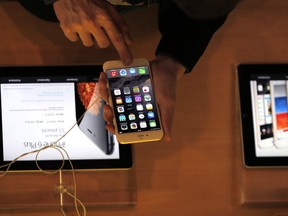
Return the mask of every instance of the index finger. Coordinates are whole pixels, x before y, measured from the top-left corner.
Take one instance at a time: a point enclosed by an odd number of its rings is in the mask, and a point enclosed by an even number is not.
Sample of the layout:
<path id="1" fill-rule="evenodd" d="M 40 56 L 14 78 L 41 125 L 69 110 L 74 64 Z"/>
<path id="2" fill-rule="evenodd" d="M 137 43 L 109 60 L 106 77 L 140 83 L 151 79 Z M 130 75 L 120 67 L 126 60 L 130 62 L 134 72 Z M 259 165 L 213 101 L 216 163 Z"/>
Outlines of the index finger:
<path id="1" fill-rule="evenodd" d="M 101 26 L 105 31 L 109 38 L 111 42 L 117 51 L 119 55 L 122 60 L 124 65 L 129 65 L 132 61 L 132 55 L 128 46 L 128 42 L 130 45 L 132 42 L 130 38 L 128 27 L 126 23 L 123 19 L 114 9 L 110 9 L 110 12 L 112 16 L 113 20 L 109 19 L 105 20 L 102 24 Z"/>
<path id="2" fill-rule="evenodd" d="M 107 34 L 118 53 L 124 65 L 129 65 L 132 61 L 132 55 L 128 46 L 125 42 L 123 34 L 120 32 L 118 30 L 113 24 L 111 25 L 110 23 L 109 28 L 108 26 L 106 30 L 105 28 Z"/>

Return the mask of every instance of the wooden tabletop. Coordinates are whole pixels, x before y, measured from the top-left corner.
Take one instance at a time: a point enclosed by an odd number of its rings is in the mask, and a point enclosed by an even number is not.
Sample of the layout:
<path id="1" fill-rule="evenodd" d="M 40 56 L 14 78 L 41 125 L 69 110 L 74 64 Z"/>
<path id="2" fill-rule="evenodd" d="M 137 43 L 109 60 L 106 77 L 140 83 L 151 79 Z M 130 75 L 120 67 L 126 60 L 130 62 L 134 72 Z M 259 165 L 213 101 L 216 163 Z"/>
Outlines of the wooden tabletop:
<path id="1" fill-rule="evenodd" d="M 288 62 L 288 0 L 242 0 L 235 10 L 231 13 L 226 23 L 214 36 L 205 53 L 191 73 L 186 75 L 180 80 L 177 90 L 177 99 L 172 142 L 165 141 L 134 145 L 135 165 L 133 172 L 136 182 L 135 190 L 137 197 L 136 205 L 119 207 L 111 206 L 95 208 L 87 208 L 87 215 L 141 216 L 178 215 L 190 216 L 194 215 L 201 216 L 219 215 L 224 216 L 283 216 L 288 215 L 288 206 L 274 207 L 262 205 L 255 207 L 242 206 L 243 190 L 243 175 L 245 171 L 242 164 L 239 112 L 237 98 L 235 68 L 237 64 L 251 62 Z M 22 8 L 15 1 L 0 3 L 0 63 L 2 65 L 92 63 L 102 63 L 106 60 L 118 58 L 117 54 L 113 48 L 101 50 L 96 47 L 86 48 L 80 42 L 72 43 L 65 38 L 58 25 L 37 19 Z M 157 30 L 157 6 L 153 6 L 145 11 L 137 11 L 125 16 L 130 26 L 134 43 L 131 48 L 134 56 L 152 59 L 160 36 Z M 61 211 L 45 209 L 46 210 L 2 211 L 0 215 L 42 215 L 46 216 L 61 215 Z M 77 185 L 86 184 L 78 180 Z M 33 202 L 37 203 L 37 196 Z M 72 210 L 71 215 L 76 215 Z"/>

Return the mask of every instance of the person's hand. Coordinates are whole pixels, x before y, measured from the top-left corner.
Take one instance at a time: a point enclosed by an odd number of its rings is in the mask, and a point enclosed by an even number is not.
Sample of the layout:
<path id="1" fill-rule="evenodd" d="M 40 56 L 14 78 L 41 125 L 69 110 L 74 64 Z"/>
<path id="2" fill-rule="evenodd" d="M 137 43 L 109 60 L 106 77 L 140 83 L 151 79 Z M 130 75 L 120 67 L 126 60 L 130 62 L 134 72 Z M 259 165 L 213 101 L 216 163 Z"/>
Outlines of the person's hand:
<path id="1" fill-rule="evenodd" d="M 58 0 L 53 4 L 54 10 L 59 21 L 61 29 L 67 38 L 71 41 L 76 41 L 80 38 L 85 46 L 92 46 L 95 40 L 100 48 L 107 48 L 112 43 L 119 55 L 125 65 L 131 64 L 132 59 L 132 55 L 128 47 L 132 42 L 129 32 L 128 25 L 118 12 L 113 7 L 108 1 L 104 0 Z"/>
<path id="2" fill-rule="evenodd" d="M 170 141 L 172 137 L 172 129 L 176 98 L 176 88 L 178 80 L 181 78 L 185 71 L 184 67 L 179 64 L 170 58 L 163 56 L 159 56 L 151 62 L 151 68 L 153 75 L 155 91 L 156 99 L 158 103 L 159 108 L 163 127 L 165 132 L 164 138 L 166 141 Z M 104 105 L 104 118 L 107 123 L 106 129 L 115 134 L 115 129 L 113 123 L 113 113 L 112 108 L 108 105 Z M 100 76 L 99 83 L 99 88 L 101 97 L 108 103 L 109 94 L 107 87 L 107 76 L 103 71 Z"/>

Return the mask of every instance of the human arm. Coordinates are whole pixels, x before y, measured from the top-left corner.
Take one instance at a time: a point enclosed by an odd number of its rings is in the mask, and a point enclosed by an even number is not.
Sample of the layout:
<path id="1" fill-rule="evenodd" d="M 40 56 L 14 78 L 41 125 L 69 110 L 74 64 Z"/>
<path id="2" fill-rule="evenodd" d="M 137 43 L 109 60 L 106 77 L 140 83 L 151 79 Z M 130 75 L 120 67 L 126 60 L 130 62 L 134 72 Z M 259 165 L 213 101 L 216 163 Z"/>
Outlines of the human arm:
<path id="1" fill-rule="evenodd" d="M 165 139 L 170 140 L 172 136 L 172 130 L 176 98 L 176 89 L 178 82 L 185 72 L 190 72 L 203 54 L 213 35 L 224 23 L 228 15 L 228 12 L 212 19 L 198 19 L 194 17 L 190 17 L 181 10 L 174 4 L 170 4 L 165 1 L 162 5 L 160 0 L 159 11 L 159 17 L 158 21 L 159 29 L 162 35 L 161 39 L 156 51 L 156 58 L 151 63 L 154 79 L 155 89 L 165 133 Z"/>

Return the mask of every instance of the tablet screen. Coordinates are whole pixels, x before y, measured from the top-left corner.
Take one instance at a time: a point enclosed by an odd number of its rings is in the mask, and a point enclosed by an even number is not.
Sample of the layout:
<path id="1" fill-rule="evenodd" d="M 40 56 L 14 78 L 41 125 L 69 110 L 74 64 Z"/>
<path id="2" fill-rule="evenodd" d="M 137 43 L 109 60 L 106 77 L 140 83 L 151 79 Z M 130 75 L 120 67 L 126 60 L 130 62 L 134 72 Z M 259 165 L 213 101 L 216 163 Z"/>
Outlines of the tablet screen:
<path id="1" fill-rule="evenodd" d="M 288 166 L 288 79 L 288 65 L 282 64 L 266 64 L 262 65 L 252 64 L 238 65 L 239 90 L 240 92 L 241 115 L 242 125 L 244 154 L 245 164 L 248 166 Z"/>
<path id="2" fill-rule="evenodd" d="M 121 168 L 129 168 L 131 165 L 131 150 L 129 145 L 125 146 L 119 145 L 115 137 L 105 129 L 105 122 L 103 118 L 103 102 L 99 94 L 98 79 L 99 75 L 102 70 L 102 66 L 85 65 L 80 66 L 52 66 L 18 67 L 4 67 L 0 68 L 0 84 L 1 122 L 1 156 L 0 161 L 1 165 L 8 163 L 18 158 L 16 163 L 10 168 L 13 170 L 36 170 L 35 159 L 43 169 L 58 169 L 59 165 L 65 160 L 71 160 L 75 169 Z M 31 153 L 19 158 L 19 156 L 52 145 L 60 148 L 48 148 L 38 153 Z M 69 162 L 63 167 L 69 169 Z"/>

